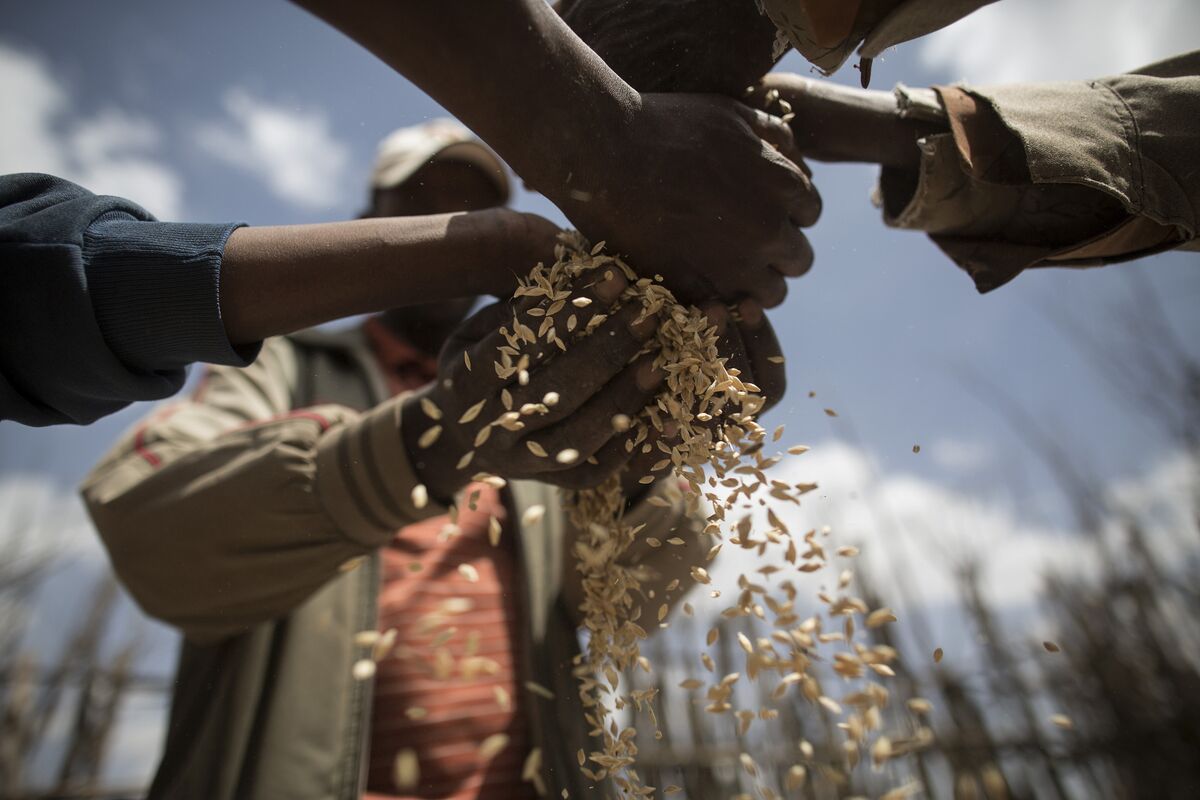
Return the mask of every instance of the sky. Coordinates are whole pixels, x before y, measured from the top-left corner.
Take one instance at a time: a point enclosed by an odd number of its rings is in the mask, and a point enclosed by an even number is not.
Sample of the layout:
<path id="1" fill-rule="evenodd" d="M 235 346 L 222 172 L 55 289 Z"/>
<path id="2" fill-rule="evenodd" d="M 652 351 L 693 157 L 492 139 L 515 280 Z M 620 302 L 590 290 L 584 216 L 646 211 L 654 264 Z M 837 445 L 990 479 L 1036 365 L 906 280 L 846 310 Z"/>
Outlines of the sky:
<path id="1" fill-rule="evenodd" d="M 811 232 L 817 263 L 771 315 L 788 358 L 789 394 L 763 424 L 787 424 L 787 440 L 813 446 L 798 471 L 824 487 L 806 514 L 837 520 L 852 538 L 871 542 L 882 526 L 861 508 L 882 507 L 928 538 L 911 540 L 909 558 L 942 558 L 962 547 L 998 554 L 986 567 L 992 592 L 1007 603 L 1030 603 L 1042 565 L 1085 568 L 1072 554 L 1070 512 L 1028 434 L 1043 431 L 1088 475 L 1109 491 L 1170 504 L 1187 473 L 1174 444 L 1111 381 L 1118 367 L 1137 367 L 1139 348 L 1166 328 L 1194 355 L 1200 355 L 1200 254 L 1168 254 L 1098 270 L 1039 270 L 985 297 L 921 234 L 886 229 L 868 200 L 876 173 L 868 167 L 814 165 L 814 178 L 824 200 L 824 216 Z M 283 224 L 352 218 L 361 210 L 375 144 L 392 129 L 445 114 L 422 92 L 330 28 L 282 0 L 158 3 L 140 0 L 100 3 L 46 0 L 9 7 L 0 34 L 0 172 L 45 171 L 139 202 L 162 219 Z M 1004 0 L 939 33 L 889 52 L 875 64 L 873 86 L 1077 79 L 1112 73 L 1194 47 L 1200 6 L 1190 0 L 1057 0 Z M 31 429 L 0 422 L 0 551 L 60 547 L 74 566 L 62 568 L 34 608 L 30 647 L 52 659 L 87 592 L 86 579 L 104 569 L 104 556 L 73 493 L 80 479 L 119 434 L 148 411 L 141 404 L 86 428 Z M 158 728 L 138 723 L 118 751 L 120 776 L 136 782 L 146 773 Z M 161 629 L 145 624 L 148 668 L 167 672 L 173 645 Z M 519 190 L 514 205 L 568 223 L 544 198 Z M 1019 424 L 998 410 L 997 391 L 1026 416 Z M 931 604 L 951 599 L 932 579 L 923 587 Z M 808 73 L 807 66 L 792 54 L 780 68 Z M 847 66 L 832 79 L 855 84 L 859 74 Z M 1103 351 L 1112 362 L 1099 363 L 1079 341 Z"/>

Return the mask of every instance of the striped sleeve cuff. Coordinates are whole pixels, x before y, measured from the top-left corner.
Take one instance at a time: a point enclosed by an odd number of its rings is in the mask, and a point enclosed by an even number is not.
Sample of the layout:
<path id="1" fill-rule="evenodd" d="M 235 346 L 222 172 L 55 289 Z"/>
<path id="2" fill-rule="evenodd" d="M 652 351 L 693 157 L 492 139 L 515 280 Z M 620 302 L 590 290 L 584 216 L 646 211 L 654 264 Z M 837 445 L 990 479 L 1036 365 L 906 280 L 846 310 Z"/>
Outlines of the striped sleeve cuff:
<path id="1" fill-rule="evenodd" d="M 432 517 L 449 513 L 447 508 L 432 500 L 419 509 L 413 503 L 412 490 L 420 482 L 410 461 L 400 433 L 402 398 L 397 397 L 377 407 L 352 424 L 331 430 L 322 440 L 318 448 L 316 490 L 327 512 L 336 524 L 348 537 L 365 546 L 374 547 L 383 544 L 402 527 Z"/>

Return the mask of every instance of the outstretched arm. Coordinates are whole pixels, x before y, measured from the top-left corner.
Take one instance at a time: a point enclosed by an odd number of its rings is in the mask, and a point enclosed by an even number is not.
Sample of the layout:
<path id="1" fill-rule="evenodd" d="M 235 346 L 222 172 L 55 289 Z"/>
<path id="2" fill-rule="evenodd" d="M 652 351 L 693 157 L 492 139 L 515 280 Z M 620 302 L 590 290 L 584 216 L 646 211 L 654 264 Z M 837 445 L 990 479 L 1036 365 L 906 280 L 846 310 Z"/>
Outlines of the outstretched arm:
<path id="1" fill-rule="evenodd" d="M 645 274 L 662 273 L 672 287 L 692 300 L 715 293 L 727 297 L 750 294 L 770 306 L 781 302 L 786 291 L 783 277 L 803 273 L 812 256 L 796 226 L 813 224 L 821 206 L 804 172 L 790 158 L 790 134 L 779 120 L 716 96 L 639 94 L 578 38 L 543 0 L 420 0 L 343 3 L 332 0 L 298 0 L 299 4 L 335 26 L 414 82 L 484 138 L 531 186 L 549 196 L 592 241 L 605 240 Z"/>
<path id="2" fill-rule="evenodd" d="M 517 288 L 517 276 L 526 274 L 533 265 L 552 258 L 559 228 L 541 217 L 501 208 L 471 212 L 290 226 L 243 228 L 234 231 L 226 244 L 221 271 L 221 313 L 227 335 L 232 343 L 253 342 L 347 316 L 488 293 L 506 297 Z"/>
<path id="3" fill-rule="evenodd" d="M 898 87 L 894 93 L 864 92 L 795 75 L 771 74 L 763 80 L 760 95 L 774 89 L 797 110 L 792 123 L 797 144 L 808 156 L 822 160 L 874 162 L 883 165 L 879 195 L 887 224 L 926 231 L 937 245 L 971 276 L 980 292 L 996 288 L 1030 267 L 1084 267 L 1133 259 L 1171 248 L 1195 249 L 1200 231 L 1200 182 L 1196 178 L 1194 119 L 1200 114 L 1200 52 L 1192 52 L 1125 74 L 1090 81 L 1017 84 L 993 87 L 959 85 L 920 89 Z"/>

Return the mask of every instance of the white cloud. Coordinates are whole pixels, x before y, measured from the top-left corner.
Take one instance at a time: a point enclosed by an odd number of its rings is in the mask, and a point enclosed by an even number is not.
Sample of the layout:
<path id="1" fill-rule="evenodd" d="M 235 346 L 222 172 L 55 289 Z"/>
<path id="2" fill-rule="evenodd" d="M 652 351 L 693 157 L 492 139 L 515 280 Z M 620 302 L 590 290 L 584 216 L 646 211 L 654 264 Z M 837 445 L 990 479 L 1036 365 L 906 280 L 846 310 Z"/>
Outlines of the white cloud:
<path id="1" fill-rule="evenodd" d="M 929 455 L 936 465 L 950 472 L 973 472 L 988 464 L 991 460 L 991 452 L 983 442 L 970 440 L 954 439 L 939 439 L 928 447 Z"/>
<path id="2" fill-rule="evenodd" d="M 921 607 L 954 607 L 961 603 L 954 570 L 971 559 L 979 564 L 982 594 L 1000 609 L 1028 607 L 1038 599 L 1046 573 L 1082 576 L 1099 573 L 1095 552 L 1077 531 L 1025 519 L 1018 508 L 907 473 L 881 474 L 867 454 L 839 442 L 815 445 L 811 452 L 781 463 L 770 477 L 789 482 L 818 482 L 821 488 L 804 496 L 801 508 L 775 502 L 772 507 L 795 536 L 830 525 L 827 551 L 845 543 L 861 547 L 862 555 L 856 560 L 835 559 L 837 568 L 807 575 L 788 574 L 800 589 L 802 601 L 815 598 L 816 589 L 836 579 L 838 569 L 859 567 L 872 577 L 885 603 L 902 609 L 905 597 L 893 583 L 899 575 L 913 595 L 906 598 Z M 1138 479 L 1117 483 L 1109 490 L 1113 501 L 1152 515 L 1175 535 L 1150 537 L 1176 557 L 1182 547 L 1180 532 L 1191 530 L 1189 498 L 1196 467 L 1185 455 L 1169 457 Z M 780 565 L 780 551 L 768 551 L 765 557 L 726 544 L 713 566 L 714 585 L 693 593 L 691 600 L 702 619 L 728 606 L 736 594 L 737 578 L 770 564 Z M 713 600 L 706 596 L 713 587 L 721 589 L 723 597 Z M 768 528 L 764 519 L 754 530 Z"/>
<path id="3" fill-rule="evenodd" d="M 1193 0 L 1150 0 L 1146 3 L 1117 0 L 1006 0 L 987 6 L 950 27 L 921 40 L 919 54 L 924 65 L 937 70 L 950 69 L 952 79 L 965 79 L 974 83 L 997 83 L 1036 80 L 1062 80 L 1098 77 L 1132 69 L 1165 57 L 1193 50 L 1197 44 L 1196 32 L 1200 30 L 1200 4 Z"/>
<path id="4" fill-rule="evenodd" d="M 328 118 L 322 112 L 294 110 L 256 98 L 244 89 L 234 88 L 225 93 L 222 103 L 229 119 L 201 125 L 195 133 L 195 141 L 202 150 L 211 156 L 260 178 L 277 197 L 302 208 L 320 210 L 335 207 L 341 198 L 346 166 L 349 161 L 349 149 L 332 135 Z"/>
<path id="5" fill-rule="evenodd" d="M 0 44 L 0 108 L 5 109 L 5 121 L 0 127 L 0 174 L 16 172 L 45 172 L 77 182 L 94 193 L 118 195 L 138 203 L 160 218 L 174 220 L 183 218 L 183 184 L 177 173 L 163 163 L 158 155 L 163 140 L 159 128 L 150 121 L 109 105 L 90 117 L 75 116 L 70 110 L 77 102 L 71 91 L 56 79 L 47 63 L 36 53 Z"/>

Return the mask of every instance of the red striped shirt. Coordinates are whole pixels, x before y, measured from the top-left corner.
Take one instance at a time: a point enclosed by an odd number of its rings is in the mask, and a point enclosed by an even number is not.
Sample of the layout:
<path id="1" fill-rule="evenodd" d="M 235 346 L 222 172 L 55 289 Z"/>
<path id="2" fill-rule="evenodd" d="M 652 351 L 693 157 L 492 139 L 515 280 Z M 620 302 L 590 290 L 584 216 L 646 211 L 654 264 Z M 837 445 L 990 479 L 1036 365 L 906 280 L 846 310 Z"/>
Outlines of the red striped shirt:
<path id="1" fill-rule="evenodd" d="M 503 523 L 507 516 L 498 492 L 482 483 L 467 488 L 466 497 L 479 492 L 475 510 L 462 507 L 456 530 L 445 515 L 406 527 L 382 550 L 384 579 L 379 601 L 380 631 L 398 630 L 394 652 L 378 664 L 375 681 L 366 800 L 436 798 L 459 800 L 505 800 L 537 797 L 532 786 L 519 777 L 530 746 L 522 705 L 524 692 L 519 653 L 521 617 L 516 556 L 511 532 L 505 524 L 499 547 L 490 545 L 487 524 L 493 514 Z M 417 753 L 420 778 L 417 787 L 401 792 L 394 784 L 394 766 L 397 755 L 406 748 Z M 479 756 L 480 743 L 498 732 L 510 737 L 507 746 L 487 762 Z"/>

